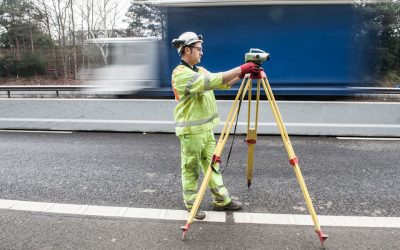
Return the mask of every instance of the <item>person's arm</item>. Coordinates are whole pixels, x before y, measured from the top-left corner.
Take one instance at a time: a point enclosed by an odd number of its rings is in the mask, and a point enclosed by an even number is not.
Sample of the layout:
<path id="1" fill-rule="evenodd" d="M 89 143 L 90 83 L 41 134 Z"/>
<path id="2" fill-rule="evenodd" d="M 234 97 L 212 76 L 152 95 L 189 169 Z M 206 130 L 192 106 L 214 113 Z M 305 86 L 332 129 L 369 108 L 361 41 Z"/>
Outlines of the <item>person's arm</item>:
<path id="1" fill-rule="evenodd" d="M 255 71 L 258 67 L 255 63 L 250 62 L 244 64 L 240 66 L 224 72 L 216 73 L 211 73 L 203 68 L 200 69 L 206 71 L 206 74 L 202 74 L 195 72 L 191 70 L 187 70 L 181 67 L 174 70 L 172 78 L 174 85 L 175 93 L 179 94 L 178 95 L 178 99 L 183 96 L 187 96 L 196 93 L 203 92 L 207 90 L 220 89 L 227 89 L 234 84 L 238 77 L 243 78 L 245 74 L 251 73 Z"/>
<path id="2" fill-rule="evenodd" d="M 230 87 L 239 80 L 239 79 L 244 77 L 246 75 L 244 74 L 252 73 L 259 68 L 259 66 L 251 62 L 249 62 L 240 66 L 224 72 L 222 72 L 222 78 L 223 84 L 228 86 Z"/>
<path id="3" fill-rule="evenodd" d="M 223 84 L 228 86 L 230 87 L 240 79 L 239 76 L 240 76 L 242 72 L 240 67 L 237 67 L 230 70 L 223 72 L 222 73 L 222 78 Z"/>

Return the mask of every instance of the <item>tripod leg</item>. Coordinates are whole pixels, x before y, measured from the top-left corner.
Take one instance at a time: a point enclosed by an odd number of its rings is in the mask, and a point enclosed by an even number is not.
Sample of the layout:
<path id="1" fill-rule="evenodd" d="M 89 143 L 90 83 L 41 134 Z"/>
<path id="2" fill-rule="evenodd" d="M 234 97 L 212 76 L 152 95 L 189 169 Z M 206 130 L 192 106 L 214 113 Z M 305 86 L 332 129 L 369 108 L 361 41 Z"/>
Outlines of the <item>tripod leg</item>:
<path id="1" fill-rule="evenodd" d="M 244 95 L 248 87 L 250 78 L 244 78 L 240 87 L 237 94 L 233 104 L 232 105 L 228 115 L 227 120 L 225 123 L 218 141 L 217 145 L 221 145 L 219 144 L 222 143 L 225 138 L 225 135 L 227 131 L 230 131 L 230 128 L 228 129 L 229 126 L 232 126 L 233 122 L 232 123 L 228 122 L 231 121 L 234 116 L 235 118 L 234 111 L 235 109 L 237 112 L 237 106 L 239 98 L 244 98 Z"/>
<path id="2" fill-rule="evenodd" d="M 261 80 L 260 78 L 257 82 L 257 89 L 256 104 L 255 125 L 255 130 L 257 134 L 258 122 L 259 106 L 260 94 L 260 90 Z"/>
<path id="3" fill-rule="evenodd" d="M 205 174 L 201 185 L 191 210 L 185 226 L 180 227 L 183 231 L 182 238 L 183 241 L 190 227 L 194 220 L 194 218 L 197 212 L 206 190 L 211 177 L 212 172 L 212 168 L 215 168 L 215 166 L 220 160 L 220 156 L 225 145 L 229 135 L 229 131 L 230 131 L 234 122 L 236 115 L 239 111 L 237 105 L 239 98 L 243 98 L 242 92 L 245 92 L 251 83 L 251 78 L 244 78 L 238 92 L 234 102 L 231 108 L 226 122 L 222 131 L 214 152 L 212 160 L 210 165 L 207 170 Z M 246 79 L 247 79 L 247 83 L 245 84 Z"/>
<path id="4" fill-rule="evenodd" d="M 251 118 L 251 111 L 252 91 L 252 86 L 250 85 L 248 89 L 248 102 L 247 123 L 247 133 L 246 142 L 248 146 L 247 169 L 246 167 L 247 187 L 250 188 L 253 175 L 253 170 L 254 154 L 255 134 L 255 130 L 252 128 L 250 128 Z"/>
<path id="5" fill-rule="evenodd" d="M 258 115 L 259 102 L 260 94 L 260 80 L 258 80 L 257 83 L 256 107 L 256 108 L 254 128 L 250 128 L 250 120 L 251 107 L 250 109 L 251 101 L 251 91 L 249 91 L 248 121 L 246 142 L 248 145 L 248 152 L 247 165 L 246 172 L 247 184 L 248 188 L 250 188 L 252 181 L 253 176 L 254 156 L 254 150 L 257 138 Z"/>
<path id="6" fill-rule="evenodd" d="M 214 156 L 218 157 L 219 158 L 225 145 L 232 127 L 234 123 L 236 117 L 239 110 L 239 107 L 237 106 L 239 97 L 240 97 L 240 93 L 242 93 L 241 97 L 243 101 L 243 99 L 246 91 L 250 85 L 252 81 L 250 78 L 247 78 L 247 81 L 243 89 L 242 88 L 244 82 L 246 78 L 242 81 L 242 85 L 239 90 L 234 102 L 231 108 L 226 122 L 219 138 L 215 151 Z"/>
<path id="7" fill-rule="evenodd" d="M 251 113 L 251 109 L 252 93 L 252 85 L 251 83 L 248 89 L 248 109 L 247 116 L 248 114 L 247 125 L 247 132 L 250 128 Z"/>
<path id="8" fill-rule="evenodd" d="M 271 88 L 268 82 L 267 78 L 263 78 L 262 83 L 274 116 L 281 134 L 284 144 L 288 154 L 290 164 L 293 166 L 297 179 L 304 197 L 315 227 L 315 230 L 323 246 L 324 242 L 328 237 L 327 235 L 323 234 L 313 205 L 307 188 L 303 177 L 298 164 L 298 159 L 295 154 L 291 143 L 285 127 L 280 113 Z"/>
<path id="9" fill-rule="evenodd" d="M 248 188 L 250 188 L 252 181 L 253 175 L 254 155 L 254 149 L 256 141 L 256 132 L 254 128 L 250 128 L 247 132 L 247 137 L 246 141 L 248 145 L 248 151 L 247 166 L 246 170 L 247 184 Z"/>

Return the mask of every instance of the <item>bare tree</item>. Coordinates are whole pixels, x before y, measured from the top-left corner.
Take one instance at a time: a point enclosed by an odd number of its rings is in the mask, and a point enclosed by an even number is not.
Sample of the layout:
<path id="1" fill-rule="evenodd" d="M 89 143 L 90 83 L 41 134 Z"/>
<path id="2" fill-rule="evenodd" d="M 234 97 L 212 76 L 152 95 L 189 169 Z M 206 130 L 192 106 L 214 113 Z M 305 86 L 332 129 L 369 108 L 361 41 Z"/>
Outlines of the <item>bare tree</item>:
<path id="1" fill-rule="evenodd" d="M 67 38 L 66 34 L 67 24 L 67 17 L 68 17 L 67 13 L 69 6 L 70 1 L 65 2 L 64 0 L 52 0 L 52 3 L 55 16 L 55 21 L 59 43 L 60 46 L 63 53 L 62 60 L 63 64 L 64 78 L 65 80 L 68 76 L 68 67 L 67 63 L 68 59 Z"/>
<path id="2" fill-rule="evenodd" d="M 116 25 L 121 11 L 119 7 L 119 0 L 84 0 L 77 3 L 77 6 L 81 12 L 82 17 L 87 26 L 87 38 L 91 39 L 100 38 L 104 38 L 113 37 Z M 99 42 L 95 43 L 100 52 L 101 52 L 104 63 L 107 64 L 107 60 L 109 52 L 107 44 L 104 39 L 103 42 Z"/>
<path id="3" fill-rule="evenodd" d="M 44 25 L 48 36 L 51 41 L 52 52 L 54 69 L 54 76 L 55 78 L 59 78 L 57 57 L 56 48 L 55 44 L 52 38 L 53 38 L 53 34 L 52 29 L 53 24 L 51 21 L 51 14 L 46 0 L 38 0 L 36 5 L 35 7 L 38 11 L 41 18 L 42 22 Z"/>
<path id="4" fill-rule="evenodd" d="M 117 23 L 122 16 L 118 0 L 33 0 L 37 8 L 43 16 L 42 20 L 49 37 L 56 41 L 53 45 L 53 57 L 56 63 L 56 45 L 61 49 L 64 78 L 68 77 L 69 70 L 68 63 L 73 60 L 73 66 L 71 62 L 71 68 L 76 78 L 77 74 L 77 53 L 76 49 L 77 43 L 77 29 L 79 29 L 76 25 L 80 23 L 80 31 L 81 39 L 78 40 L 83 43 L 84 39 L 106 38 L 115 36 L 115 28 Z M 95 44 L 101 53 L 104 63 L 107 63 L 107 59 L 109 55 L 108 47 L 105 42 L 100 42 Z M 70 60 L 68 49 L 71 44 L 73 54 Z M 89 63 L 90 59 L 85 61 Z M 84 62 L 86 58 L 82 58 Z"/>
<path id="5" fill-rule="evenodd" d="M 64 78 L 67 78 L 69 70 L 68 67 L 68 44 L 69 44 L 67 32 L 68 32 L 69 23 L 71 20 L 69 13 L 70 9 L 70 4 L 71 0 L 36 0 L 36 4 L 37 8 L 42 10 L 46 19 L 46 24 L 48 32 L 52 39 L 56 40 L 62 54 L 62 60 L 63 72 Z"/>
<path id="6" fill-rule="evenodd" d="M 76 79 L 77 73 L 77 62 L 76 45 L 76 41 L 75 24 L 74 15 L 73 2 L 74 1 L 70 0 L 70 4 L 69 2 L 70 8 L 71 18 L 72 30 L 71 28 L 72 34 L 72 38 L 73 54 L 74 74 L 74 79 Z"/>

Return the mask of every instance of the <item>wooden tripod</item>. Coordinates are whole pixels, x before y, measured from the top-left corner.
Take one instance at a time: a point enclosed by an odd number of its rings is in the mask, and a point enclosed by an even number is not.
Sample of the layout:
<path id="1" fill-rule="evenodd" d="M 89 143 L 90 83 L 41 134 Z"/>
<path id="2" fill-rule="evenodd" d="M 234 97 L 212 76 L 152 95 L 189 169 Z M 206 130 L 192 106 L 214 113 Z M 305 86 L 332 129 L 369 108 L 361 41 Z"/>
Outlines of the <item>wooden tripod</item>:
<path id="1" fill-rule="evenodd" d="M 216 164 L 220 161 L 220 157 L 240 108 L 238 104 L 240 97 L 242 101 L 246 95 L 246 91 L 248 91 L 248 99 L 249 103 L 248 108 L 247 141 L 249 149 L 248 152 L 248 157 L 247 176 L 248 186 L 250 187 L 253 174 L 254 145 L 256 142 L 257 133 L 258 113 L 261 84 L 266 95 L 279 130 L 288 155 L 290 165 L 292 165 L 302 192 L 308 209 L 313 221 L 316 232 L 323 246 L 323 243 L 329 237 L 322 232 L 317 216 L 298 164 L 298 159 L 295 154 L 284 124 L 267 77 L 262 71 L 256 77 L 249 74 L 244 78 L 231 108 L 226 122 L 224 126 L 215 149 L 210 166 L 204 176 L 204 178 L 188 218 L 186 225 L 181 227 L 183 231 L 182 240 L 184 238 L 192 223 L 202 200 L 208 185 L 212 172 Z M 252 80 L 257 79 L 256 111 L 255 118 L 255 127 L 250 129 L 250 118 L 252 90 Z"/>

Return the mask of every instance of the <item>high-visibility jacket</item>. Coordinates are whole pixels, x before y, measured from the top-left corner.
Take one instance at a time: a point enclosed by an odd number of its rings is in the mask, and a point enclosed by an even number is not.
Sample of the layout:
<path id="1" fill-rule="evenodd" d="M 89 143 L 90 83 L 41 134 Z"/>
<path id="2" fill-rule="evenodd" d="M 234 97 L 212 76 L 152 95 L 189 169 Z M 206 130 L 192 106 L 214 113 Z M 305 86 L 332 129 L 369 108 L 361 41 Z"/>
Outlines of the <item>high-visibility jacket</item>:
<path id="1" fill-rule="evenodd" d="M 194 67 L 193 69 L 188 65 L 183 62 L 175 68 L 172 74 L 172 85 L 176 100 L 179 101 L 174 110 L 175 126 L 175 131 L 177 136 L 184 134 L 194 134 L 203 132 L 212 129 L 220 123 L 220 120 L 217 113 L 217 107 L 214 94 L 213 89 L 229 89 L 229 86 L 223 84 L 222 79 L 222 73 L 211 73 L 202 67 Z"/>

